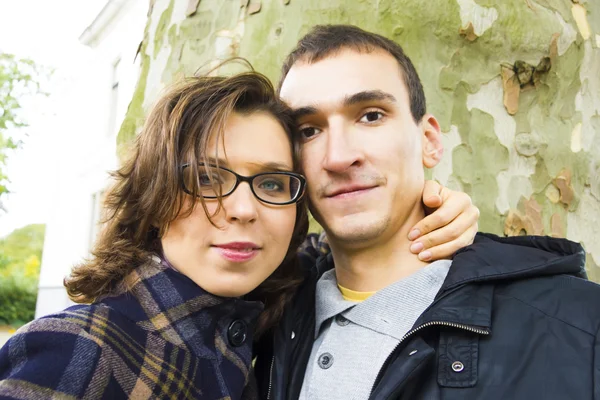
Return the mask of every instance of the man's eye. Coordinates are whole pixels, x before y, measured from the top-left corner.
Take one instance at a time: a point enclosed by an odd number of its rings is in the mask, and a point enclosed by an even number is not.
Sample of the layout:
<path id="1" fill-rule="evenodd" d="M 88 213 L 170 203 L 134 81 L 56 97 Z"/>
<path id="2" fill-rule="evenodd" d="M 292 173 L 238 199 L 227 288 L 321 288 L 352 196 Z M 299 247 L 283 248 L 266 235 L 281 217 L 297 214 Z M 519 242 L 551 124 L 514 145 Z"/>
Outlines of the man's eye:
<path id="1" fill-rule="evenodd" d="M 304 128 L 301 128 L 299 131 L 303 139 L 308 139 L 315 135 L 319 133 L 321 131 L 317 128 L 313 127 L 308 127 Z"/>
<path id="2" fill-rule="evenodd" d="M 380 121 L 384 116 L 384 113 L 377 111 L 371 111 L 366 113 L 361 117 L 360 122 L 368 123 Z"/>

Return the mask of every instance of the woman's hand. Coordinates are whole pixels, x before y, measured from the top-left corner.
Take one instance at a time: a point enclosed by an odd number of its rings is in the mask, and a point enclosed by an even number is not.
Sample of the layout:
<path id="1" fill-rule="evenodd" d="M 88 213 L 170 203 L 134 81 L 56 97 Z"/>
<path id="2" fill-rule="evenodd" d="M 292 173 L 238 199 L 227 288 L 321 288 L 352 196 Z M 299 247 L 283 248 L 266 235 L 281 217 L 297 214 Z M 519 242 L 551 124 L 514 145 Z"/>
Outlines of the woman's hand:
<path id="1" fill-rule="evenodd" d="M 479 209 L 472 202 L 470 197 L 464 193 L 451 190 L 434 181 L 425 181 L 423 193 L 423 201 L 426 210 L 431 210 L 429 214 L 412 228 L 408 237 L 411 241 L 410 248 L 411 252 L 418 254 L 419 260 L 430 261 L 447 258 L 451 258 L 454 253 L 461 248 L 472 244 L 478 228 Z"/>

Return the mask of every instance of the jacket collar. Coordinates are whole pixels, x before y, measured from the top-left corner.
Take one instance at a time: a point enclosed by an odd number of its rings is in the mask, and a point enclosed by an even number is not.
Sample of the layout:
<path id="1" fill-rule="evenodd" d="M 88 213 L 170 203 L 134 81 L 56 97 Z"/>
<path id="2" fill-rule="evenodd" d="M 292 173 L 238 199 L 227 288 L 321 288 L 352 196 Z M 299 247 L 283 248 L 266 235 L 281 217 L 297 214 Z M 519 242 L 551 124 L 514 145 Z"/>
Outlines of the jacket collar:
<path id="1" fill-rule="evenodd" d="M 568 274 L 586 278 L 585 269 L 585 253 L 581 245 L 567 240 L 537 236 L 514 237 L 502 238 L 495 235 L 478 233 L 472 245 L 464 248 L 455 254 L 449 273 L 434 303 L 418 320 L 415 326 L 441 321 L 487 330 L 491 329 L 494 284 L 503 281 L 519 280 L 537 276 L 547 276 L 559 274 Z"/>
<path id="2" fill-rule="evenodd" d="M 536 276 L 545 276 L 561 274 L 574 275 L 586 279 L 585 266 L 585 253 L 581 245 L 565 239 L 552 238 L 539 236 L 499 237 L 495 235 L 478 233 L 473 244 L 460 250 L 455 254 L 452 267 L 442 288 L 442 292 L 450 290 L 460 285 L 471 282 L 488 282 L 502 280 L 518 280 Z"/>
<path id="3" fill-rule="evenodd" d="M 247 327 L 247 343 L 252 343 L 252 334 L 258 316 L 263 308 L 262 303 L 246 301 L 238 298 L 224 298 L 208 293 L 187 277 L 170 267 L 159 258 L 154 256 L 147 262 L 134 269 L 122 282 L 111 297 L 104 298 L 100 302 L 115 310 L 144 330 L 156 333 L 172 344 L 192 350 L 197 355 L 205 354 L 207 348 L 212 349 L 220 343 L 227 343 L 227 331 L 233 320 L 242 320 Z"/>
<path id="4" fill-rule="evenodd" d="M 585 253 L 581 245 L 564 239 L 535 236 L 501 238 L 495 235 L 478 233 L 473 244 L 460 250 L 455 254 L 451 268 L 434 302 L 415 323 L 415 327 L 439 321 L 489 330 L 491 326 L 494 284 L 501 281 L 518 280 L 538 276 L 546 276 L 560 274 L 568 274 L 585 278 Z M 328 254 L 317 261 L 316 272 L 319 276 L 334 266 L 332 255 Z M 466 285 L 469 283 L 478 283 L 475 285 Z"/>

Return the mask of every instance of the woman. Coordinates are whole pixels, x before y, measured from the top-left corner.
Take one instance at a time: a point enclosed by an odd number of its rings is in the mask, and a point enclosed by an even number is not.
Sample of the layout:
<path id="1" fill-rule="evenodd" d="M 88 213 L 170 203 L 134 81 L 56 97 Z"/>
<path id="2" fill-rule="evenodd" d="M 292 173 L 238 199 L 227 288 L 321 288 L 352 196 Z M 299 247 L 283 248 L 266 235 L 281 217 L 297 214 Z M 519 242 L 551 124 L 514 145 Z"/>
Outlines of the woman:
<path id="1" fill-rule="evenodd" d="M 21 328 L 0 351 L 0 398 L 171 398 L 234 399 L 255 397 L 251 370 L 252 341 L 275 323 L 300 280 L 295 254 L 306 235 L 308 221 L 303 196 L 305 181 L 298 171 L 291 138 L 294 125 L 286 106 L 278 100 L 268 79 L 257 73 L 247 73 L 228 78 L 193 78 L 172 89 L 156 104 L 135 144 L 131 159 L 114 175 L 116 182 L 106 200 L 107 221 L 93 250 L 93 258 L 76 267 L 65 283 L 71 299 L 82 304 L 37 320 Z"/>

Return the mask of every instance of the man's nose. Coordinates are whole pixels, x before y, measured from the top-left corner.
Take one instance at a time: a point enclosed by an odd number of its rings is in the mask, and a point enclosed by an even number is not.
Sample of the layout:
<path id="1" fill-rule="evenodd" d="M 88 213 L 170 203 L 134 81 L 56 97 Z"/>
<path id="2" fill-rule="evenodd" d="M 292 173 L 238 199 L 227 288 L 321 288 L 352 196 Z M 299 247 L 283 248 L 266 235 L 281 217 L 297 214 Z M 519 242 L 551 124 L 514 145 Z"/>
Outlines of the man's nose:
<path id="1" fill-rule="evenodd" d="M 352 127 L 348 124 L 341 121 L 336 121 L 335 123 L 331 123 L 329 127 L 329 132 L 327 136 L 326 151 L 324 162 L 324 168 L 329 171 L 339 173 L 345 172 L 349 167 L 360 165 L 363 160 L 363 153 L 360 147 L 356 143 L 353 136 Z"/>

